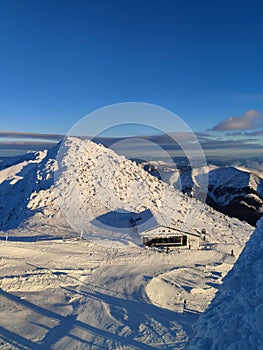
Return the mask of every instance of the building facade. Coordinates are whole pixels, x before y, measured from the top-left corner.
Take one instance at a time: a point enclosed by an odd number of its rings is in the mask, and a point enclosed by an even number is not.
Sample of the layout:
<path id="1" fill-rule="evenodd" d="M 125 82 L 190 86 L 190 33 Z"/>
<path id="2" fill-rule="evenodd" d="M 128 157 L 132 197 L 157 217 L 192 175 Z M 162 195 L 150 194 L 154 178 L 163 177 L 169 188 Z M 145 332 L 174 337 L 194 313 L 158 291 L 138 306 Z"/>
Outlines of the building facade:
<path id="1" fill-rule="evenodd" d="M 199 249 L 200 239 L 200 235 L 196 233 L 184 232 L 172 227 L 168 227 L 161 225 L 159 225 L 148 229 L 140 233 L 144 245 L 148 246 L 163 247 L 183 247 L 193 249 Z"/>

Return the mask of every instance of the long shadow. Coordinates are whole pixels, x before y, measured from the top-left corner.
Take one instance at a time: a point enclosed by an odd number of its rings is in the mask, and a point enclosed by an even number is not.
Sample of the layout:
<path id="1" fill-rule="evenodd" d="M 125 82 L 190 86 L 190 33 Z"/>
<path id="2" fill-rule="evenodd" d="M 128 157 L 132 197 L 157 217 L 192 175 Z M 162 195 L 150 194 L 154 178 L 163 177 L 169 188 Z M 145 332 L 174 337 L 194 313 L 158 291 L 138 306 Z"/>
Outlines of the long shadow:
<path id="1" fill-rule="evenodd" d="M 33 349 L 40 350 L 46 350 L 46 348 L 44 346 L 31 341 L 13 332 L 12 332 L 1 326 L 0 327 L 0 338 L 1 338 L 6 342 L 9 344 L 13 345 L 15 348 L 23 350 L 29 350 Z"/>
<path id="2" fill-rule="evenodd" d="M 84 292 L 84 295 L 100 300 L 106 303 L 115 307 L 116 306 L 122 307 L 136 313 L 145 319 L 145 315 L 148 317 L 157 318 L 159 322 L 161 319 L 165 325 L 170 326 L 173 321 L 177 321 L 184 325 L 186 333 L 191 332 L 191 328 L 188 325 L 189 322 L 186 319 L 185 315 L 173 312 L 173 311 L 159 307 L 149 303 L 142 301 L 130 300 L 108 295 L 100 292 L 93 293 Z M 190 317 L 195 321 L 199 317 L 197 316 Z"/>
<path id="3" fill-rule="evenodd" d="M 6 239 L 6 236 L 0 236 L 0 241 L 5 241 L 7 240 L 9 242 L 37 242 L 42 240 L 47 241 L 49 241 L 61 239 L 64 237 L 60 236 L 61 237 L 57 236 L 57 237 L 46 235 L 36 235 L 34 236 L 8 236 L 8 239 Z"/>
<path id="4" fill-rule="evenodd" d="M 128 326 L 135 330 L 138 329 L 140 324 L 149 324 L 148 320 L 154 319 L 161 323 L 165 328 L 170 329 L 174 328 L 174 322 L 177 322 L 181 325 L 188 336 L 192 336 L 192 327 L 189 325 L 195 323 L 199 317 L 199 313 L 193 313 L 181 314 L 165 309 L 159 307 L 149 303 L 142 301 L 138 301 L 120 298 L 99 292 L 92 293 L 84 291 L 77 291 L 67 288 L 68 291 L 74 292 L 79 294 L 85 297 L 100 301 L 109 305 L 112 316 L 119 320 L 121 316 L 121 321 Z M 127 310 L 129 318 L 127 322 L 123 319 L 120 310 L 123 309 Z M 136 332 L 127 337 L 129 339 L 137 334 Z"/>
<path id="5" fill-rule="evenodd" d="M 67 327 L 66 331 L 75 327 L 81 328 L 85 331 L 92 333 L 97 336 L 99 336 L 107 340 L 111 340 L 125 346 L 133 347 L 137 349 L 153 350 L 155 348 L 149 345 L 142 343 L 141 342 L 127 337 L 127 338 L 109 332 L 103 329 L 100 329 L 78 320 L 73 317 L 62 316 L 59 314 L 32 303 L 13 294 L 7 292 L 0 289 L 0 295 L 29 309 L 44 316 L 54 319 L 60 320 L 60 329 L 56 328 L 59 336 L 67 336 L 71 337 L 71 334 L 63 332 L 65 324 L 69 323 Z M 11 332 L 9 333 L 10 342 L 14 337 L 19 344 L 22 350 L 23 348 L 22 346 L 27 344 L 31 346 L 30 349 L 38 349 L 38 345 L 43 347 L 46 349 L 50 348 L 50 342 L 58 341 L 57 337 L 52 333 L 50 337 L 46 336 L 46 341 L 44 341 L 40 344 L 34 343 L 31 341 L 27 342 L 27 340 Z M 98 293 L 96 294 L 102 297 L 102 301 L 106 301 L 108 297 L 108 302 L 112 302 L 119 301 L 124 305 L 126 300 L 111 297 Z M 133 307 L 139 307 L 138 302 L 133 302 Z M 32 343 L 34 345 L 32 348 Z"/>
<path id="6" fill-rule="evenodd" d="M 2 199 L 0 202 L 2 209 L 3 216 L 1 222 L 2 231 L 4 231 L 17 228 L 21 222 L 27 218 L 31 217 L 37 211 L 30 210 L 27 206 L 29 202 L 29 198 L 34 191 L 39 191 L 39 186 L 37 178 L 37 163 L 29 163 L 20 170 L 16 175 L 17 177 L 21 177 L 21 179 L 12 185 L 11 180 L 7 179 L 1 183 L 0 192 Z M 19 207 L 19 211 L 18 212 L 17 207 Z M 25 167 L 27 171 L 25 173 Z"/>
<path id="7" fill-rule="evenodd" d="M 68 319 L 67 325 L 63 323 L 58 325 L 53 328 L 48 327 L 42 324 L 41 324 L 34 322 L 30 322 L 33 324 L 39 327 L 43 328 L 47 330 L 47 332 L 46 336 L 42 339 L 41 344 L 41 346 L 45 346 L 45 349 L 47 349 L 46 347 L 48 344 L 50 349 L 52 345 L 53 345 L 58 341 L 59 341 L 62 336 L 65 336 L 66 333 L 68 337 L 69 337 L 78 342 L 87 344 L 88 345 L 92 345 L 92 343 L 81 338 L 73 334 L 67 334 L 72 330 L 72 326 L 73 326 L 77 316 L 67 316 L 67 319 L 65 316 L 65 320 Z"/>
<path id="8" fill-rule="evenodd" d="M 1 156 L 0 159 L 0 171 L 1 171 L 11 166 L 17 165 L 18 164 L 24 161 L 28 161 L 36 159 L 35 158 L 35 153 L 30 153 L 32 152 L 21 155 L 15 156 Z"/>
<path id="9" fill-rule="evenodd" d="M 199 314 L 203 313 L 199 311 L 194 309 L 186 308 L 184 309 L 184 313 L 189 313 L 201 315 Z"/>

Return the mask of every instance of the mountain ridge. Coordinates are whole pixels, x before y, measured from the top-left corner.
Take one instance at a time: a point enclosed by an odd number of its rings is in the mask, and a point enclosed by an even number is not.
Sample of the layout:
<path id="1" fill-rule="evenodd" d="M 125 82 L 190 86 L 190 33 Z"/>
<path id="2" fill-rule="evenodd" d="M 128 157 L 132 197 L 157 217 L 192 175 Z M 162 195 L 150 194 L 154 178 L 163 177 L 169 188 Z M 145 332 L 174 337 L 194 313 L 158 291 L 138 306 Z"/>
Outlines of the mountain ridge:
<path id="1" fill-rule="evenodd" d="M 150 172 L 164 181 L 192 197 L 197 189 L 207 194 L 206 203 L 218 211 L 230 216 L 235 217 L 241 220 L 245 220 L 251 225 L 256 226 L 256 222 L 259 220 L 263 213 L 262 209 L 263 203 L 263 175 L 258 171 L 254 171 L 238 166 L 223 166 L 210 165 L 200 168 L 190 169 L 187 167 L 180 169 L 175 169 L 156 162 L 152 162 L 154 171 L 149 171 L 149 165 L 151 162 L 142 165 Z M 202 177 L 206 174 L 208 181 L 208 187 L 202 183 Z"/>

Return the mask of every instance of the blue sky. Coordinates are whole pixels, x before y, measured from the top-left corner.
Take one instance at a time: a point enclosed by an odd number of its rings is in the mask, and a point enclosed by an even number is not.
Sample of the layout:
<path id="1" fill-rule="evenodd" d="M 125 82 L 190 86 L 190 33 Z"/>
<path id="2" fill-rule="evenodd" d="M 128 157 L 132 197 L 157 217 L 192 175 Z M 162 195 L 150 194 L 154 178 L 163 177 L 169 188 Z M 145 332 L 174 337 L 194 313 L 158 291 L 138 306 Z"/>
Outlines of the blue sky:
<path id="1" fill-rule="evenodd" d="M 1 0 L 0 5 L 0 32 L 1 52 L 0 114 L 2 131 L 16 131 L 37 133 L 60 134 L 66 133 L 75 123 L 88 113 L 110 104 L 131 101 L 152 103 L 167 108 L 181 117 L 193 131 L 200 132 L 211 130 L 220 135 L 236 132 L 236 138 L 250 131 L 262 131 L 261 114 L 263 110 L 263 65 L 263 3 L 259 0 L 246 1 L 238 0 L 205 1 L 185 0 L 162 1 L 148 0 L 97 1 Z M 218 125 L 233 117 L 242 119 L 254 111 L 259 115 L 254 127 L 247 128 L 248 124 L 244 123 L 244 128 L 219 129 Z"/>

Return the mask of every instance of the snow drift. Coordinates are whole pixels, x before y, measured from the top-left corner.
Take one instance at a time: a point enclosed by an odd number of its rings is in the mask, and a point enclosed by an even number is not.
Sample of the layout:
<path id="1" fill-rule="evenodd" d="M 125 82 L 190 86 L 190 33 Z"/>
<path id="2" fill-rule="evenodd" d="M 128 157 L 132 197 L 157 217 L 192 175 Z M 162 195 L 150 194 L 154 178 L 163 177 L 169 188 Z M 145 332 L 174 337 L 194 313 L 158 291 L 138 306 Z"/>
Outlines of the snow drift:
<path id="1" fill-rule="evenodd" d="M 219 289 L 219 291 L 207 310 L 200 318 L 195 330 L 195 335 L 186 350 L 230 350 L 234 349 L 245 350 L 258 350 L 263 349 L 263 274 L 262 270 L 263 262 L 263 243 L 262 239 L 263 231 L 263 218 L 258 222 L 258 226 L 233 268 L 225 278 L 223 284 Z"/>

